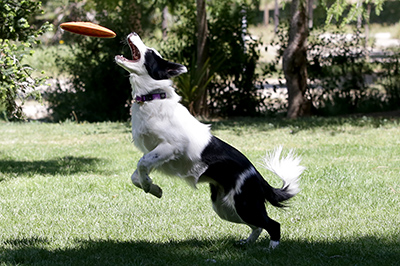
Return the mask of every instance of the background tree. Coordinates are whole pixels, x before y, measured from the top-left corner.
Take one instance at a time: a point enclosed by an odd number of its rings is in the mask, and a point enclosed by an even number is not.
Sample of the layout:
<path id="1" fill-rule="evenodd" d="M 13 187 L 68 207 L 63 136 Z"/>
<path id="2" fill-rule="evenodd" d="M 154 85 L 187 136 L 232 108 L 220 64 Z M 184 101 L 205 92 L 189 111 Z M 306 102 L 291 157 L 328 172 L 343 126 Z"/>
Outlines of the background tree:
<path id="1" fill-rule="evenodd" d="M 229 1 L 214 1 L 210 14 L 211 20 L 209 24 L 210 28 L 210 61 L 212 66 L 220 65 L 217 70 L 216 77 L 212 81 L 210 85 L 209 91 L 212 98 L 209 106 L 213 114 L 224 116 L 254 116 L 259 115 L 264 107 L 264 98 L 260 90 L 262 81 L 256 71 L 257 64 L 260 57 L 259 47 L 261 46 L 261 39 L 254 39 L 247 29 L 248 24 L 253 23 L 258 14 L 258 9 L 259 3 L 256 1 L 244 1 L 240 3 Z"/>
<path id="2" fill-rule="evenodd" d="M 264 97 L 260 89 L 265 85 L 261 71 L 256 71 L 259 63 L 261 39 L 254 38 L 247 30 L 247 24 L 254 24 L 261 21 L 258 0 L 194 1 L 158 0 L 151 1 L 126 0 L 86 0 L 80 11 L 80 15 L 74 14 L 81 20 L 92 20 L 116 31 L 118 37 L 109 41 L 73 35 L 65 32 L 62 39 L 71 46 L 74 57 L 67 60 L 64 65 L 73 78 L 69 88 L 61 88 L 49 98 L 58 120 L 72 118 L 71 113 L 75 114 L 77 119 L 91 121 L 116 120 L 125 120 L 129 118 L 130 92 L 127 74 L 115 66 L 113 59 L 115 54 L 121 53 L 130 56 L 128 46 L 121 45 L 127 33 L 134 31 L 139 32 L 147 45 L 158 49 L 165 58 L 182 63 L 188 67 L 189 72 L 175 79 L 178 92 L 182 97 L 182 101 L 192 113 L 199 115 L 209 114 L 221 116 L 246 115 L 255 115 L 265 112 Z M 307 81 L 311 72 L 307 70 L 307 51 L 309 39 L 309 24 L 307 20 L 312 10 L 308 10 L 311 5 L 312 0 L 293 0 L 290 30 L 281 43 L 282 51 L 286 47 L 283 63 L 289 91 L 289 117 L 299 117 L 309 113 L 311 105 Z M 352 8 L 343 8 L 348 5 L 342 0 L 322 0 L 323 10 L 315 14 L 317 18 L 314 27 L 318 28 L 326 18 L 328 23 L 343 24 L 348 22 L 347 16 L 335 16 L 341 12 L 346 12 L 350 17 L 359 18 L 358 11 Z M 362 6 L 371 4 L 371 0 L 364 0 Z M 285 15 L 290 7 L 280 13 Z M 62 21 L 70 20 L 66 15 Z M 279 2 L 274 1 L 277 8 Z M 337 11 L 338 6 L 342 8 Z"/>
<path id="3" fill-rule="evenodd" d="M 200 88 L 206 87 L 206 84 L 209 78 L 208 69 L 204 67 L 208 57 L 208 45 L 207 41 L 208 37 L 208 25 L 207 21 L 206 0 L 196 0 L 197 14 L 197 54 L 196 71 L 202 72 L 203 76 L 200 80 L 199 85 Z M 196 114 L 206 116 L 208 115 L 208 107 L 207 109 L 208 101 L 208 96 L 207 91 L 205 88 L 201 93 L 202 95 L 200 99 L 195 103 L 193 112 Z M 201 75 L 199 72 L 197 75 Z"/>
<path id="4" fill-rule="evenodd" d="M 221 116 L 236 115 L 256 115 L 260 109 L 263 101 L 259 93 L 259 89 L 256 85 L 257 77 L 255 70 L 259 57 L 258 49 L 260 42 L 253 39 L 247 30 L 243 31 L 243 16 L 247 17 L 248 21 L 252 23 L 257 14 L 258 1 L 247 1 L 228 0 L 224 1 L 207 1 L 206 9 L 208 33 L 202 34 L 207 45 L 202 67 L 198 67 L 198 42 L 203 43 L 204 39 L 199 38 L 197 8 L 196 1 L 187 1 L 178 3 L 175 8 L 170 10 L 175 20 L 169 28 L 167 41 L 161 43 L 161 52 L 166 58 L 180 62 L 188 67 L 188 73 L 180 76 L 176 80 L 178 92 L 182 97 L 182 101 L 193 114 L 200 115 L 207 113 Z"/>
<path id="5" fill-rule="evenodd" d="M 280 1 L 276 0 L 273 2 L 275 3 L 274 6 L 274 31 L 276 34 L 278 29 L 279 23 L 279 2 Z"/>
<path id="6" fill-rule="evenodd" d="M 307 48 L 308 26 L 308 21 L 307 17 L 308 11 L 308 0 L 293 0 L 291 4 L 291 17 L 289 29 L 289 35 L 288 44 L 283 54 L 283 68 L 286 80 L 286 84 L 288 91 L 288 108 L 287 117 L 292 118 L 296 118 L 300 116 L 309 115 L 310 108 L 306 105 L 310 105 L 304 96 L 307 88 Z"/>
<path id="7" fill-rule="evenodd" d="M 71 46 L 74 56 L 66 59 L 63 65 L 65 71 L 73 76 L 68 86 L 63 88 L 59 82 L 58 89 L 49 95 L 49 102 L 54 112 L 54 117 L 56 121 L 68 119 L 73 119 L 89 121 L 123 121 L 128 119 L 131 96 L 131 91 L 129 81 L 124 70 L 115 66 L 114 56 L 118 54 L 125 54 L 128 59 L 131 55 L 128 46 L 123 44 L 128 33 L 135 31 L 142 35 L 150 35 L 157 26 L 151 22 L 157 1 L 124 0 L 120 1 L 100 0 L 96 1 L 87 1 L 80 11 L 79 19 L 83 21 L 93 21 L 116 31 L 117 37 L 113 39 L 105 39 L 93 38 L 67 33 L 63 37 L 66 43 Z M 63 21 L 69 21 L 69 17 L 65 17 Z M 88 18 L 87 14 L 93 16 Z"/>
<path id="8" fill-rule="evenodd" d="M 36 15 L 42 12 L 40 2 L 31 0 L 19 1 L 21 0 L 3 0 L 0 6 L 0 101 L 0 105 L 4 105 L 7 116 L 18 118 L 23 118 L 22 107 L 25 100 L 30 97 L 37 99 L 42 98 L 36 88 L 44 82 L 45 78 L 32 76 L 33 68 L 21 62 L 23 58 L 31 53 L 30 49 L 35 45 L 39 43 L 38 36 L 41 35 L 50 28 L 48 22 L 37 28 L 30 24 Z M 18 99 L 22 102 L 20 104 L 16 103 Z"/>
<path id="9" fill-rule="evenodd" d="M 289 30 L 289 40 L 283 55 L 283 66 L 288 92 L 288 107 L 287 118 L 294 118 L 309 115 L 311 110 L 311 102 L 305 98 L 305 93 L 307 89 L 307 48 L 308 26 L 308 9 L 311 5 L 309 0 L 291 0 L 291 16 Z M 330 23 L 334 19 L 337 25 L 345 25 L 358 19 L 362 15 L 366 16 L 367 12 L 359 0 L 351 4 L 346 16 L 343 16 L 349 4 L 346 0 L 338 0 L 332 1 L 324 0 L 320 1 L 327 11 L 327 17 L 326 24 Z M 363 0 L 367 4 L 374 3 L 377 14 L 381 11 L 384 0 Z"/>

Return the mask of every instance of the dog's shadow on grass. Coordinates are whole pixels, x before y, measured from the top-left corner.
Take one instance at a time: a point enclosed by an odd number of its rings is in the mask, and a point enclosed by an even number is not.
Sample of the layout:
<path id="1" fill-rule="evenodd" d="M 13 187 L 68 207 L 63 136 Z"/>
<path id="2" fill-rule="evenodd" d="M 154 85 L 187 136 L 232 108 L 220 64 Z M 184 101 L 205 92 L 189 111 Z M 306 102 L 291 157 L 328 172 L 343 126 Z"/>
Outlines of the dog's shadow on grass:
<path id="1" fill-rule="evenodd" d="M 276 250 L 268 250 L 268 239 L 262 239 L 251 245 L 239 245 L 236 238 L 202 240 L 192 239 L 179 241 L 174 240 L 163 242 L 135 241 L 97 240 L 76 240 L 72 243 L 70 248 L 53 248 L 50 240 L 41 238 L 17 239 L 11 239 L 0 242 L 0 264 L 15 265 L 147 265 L 292 265 L 396 265 L 400 259 L 400 240 L 390 241 L 373 237 L 364 236 L 350 240 L 340 240 L 333 242 L 313 242 L 306 240 L 284 240 Z"/>
<path id="2" fill-rule="evenodd" d="M 83 172 L 91 172 L 96 171 L 95 165 L 101 162 L 102 160 L 97 158 L 83 157 L 66 156 L 64 157 L 55 158 L 47 160 L 36 160 L 28 161 L 8 159 L 0 159 L 0 181 L 23 175 L 28 177 L 36 174 L 45 175 L 69 175 L 78 173 Z"/>

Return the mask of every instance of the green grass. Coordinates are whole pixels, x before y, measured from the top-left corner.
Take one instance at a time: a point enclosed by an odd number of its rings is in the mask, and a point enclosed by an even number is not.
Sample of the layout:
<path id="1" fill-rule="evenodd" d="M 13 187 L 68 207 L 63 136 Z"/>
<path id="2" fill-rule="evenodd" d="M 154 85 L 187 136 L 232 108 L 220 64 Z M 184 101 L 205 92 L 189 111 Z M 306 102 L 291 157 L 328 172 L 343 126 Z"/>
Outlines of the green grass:
<path id="1" fill-rule="evenodd" d="M 266 151 L 281 143 L 286 148 L 294 148 L 303 156 L 303 163 L 307 168 L 301 180 L 302 191 L 291 202 L 291 207 L 285 210 L 267 206 L 270 216 L 282 224 L 282 241 L 279 249 L 268 251 L 269 236 L 264 232 L 254 245 L 239 246 L 236 241 L 247 237 L 250 231 L 246 226 L 223 221 L 212 211 L 207 185 L 200 185 L 196 191 L 180 180 L 153 173 L 152 177 L 164 190 L 163 198 L 158 199 L 139 190 L 130 183 L 130 177 L 141 154 L 136 150 L 131 142 L 129 125 L 120 123 L 80 124 L 0 123 L 0 265 L 268 265 L 398 265 L 400 258 L 400 124 L 398 119 L 344 118 L 320 119 L 315 118 L 294 121 L 284 120 L 240 119 L 213 123 L 213 133 L 235 146 L 248 156 L 272 185 L 281 186 L 280 181 L 260 167 L 260 159 Z"/>

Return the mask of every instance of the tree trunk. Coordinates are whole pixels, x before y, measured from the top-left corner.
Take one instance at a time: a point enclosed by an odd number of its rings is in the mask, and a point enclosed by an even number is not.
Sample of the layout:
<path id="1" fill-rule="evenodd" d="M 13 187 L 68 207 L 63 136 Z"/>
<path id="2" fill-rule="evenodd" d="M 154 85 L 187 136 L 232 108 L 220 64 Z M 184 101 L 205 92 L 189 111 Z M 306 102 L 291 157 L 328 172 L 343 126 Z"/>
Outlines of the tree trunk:
<path id="1" fill-rule="evenodd" d="M 207 42 L 208 28 L 206 12 L 206 0 L 197 0 L 197 65 L 197 71 L 202 71 L 204 65 L 207 59 Z M 201 98 L 196 102 L 194 106 L 194 110 L 195 114 L 199 115 L 208 116 L 207 93 L 207 89 L 203 90 Z M 205 75 L 203 79 L 203 83 L 197 87 L 202 88 L 208 78 L 208 75 Z"/>
<path id="2" fill-rule="evenodd" d="M 364 47 L 367 48 L 368 46 L 370 30 L 369 26 L 370 22 L 370 18 L 371 8 L 372 4 L 370 3 L 367 4 L 366 16 L 365 25 L 364 24 L 365 30 L 365 42 Z"/>
<path id="3" fill-rule="evenodd" d="M 307 45 L 308 29 L 307 16 L 308 0 L 293 0 L 291 8 L 291 18 L 289 32 L 289 38 L 288 45 L 283 54 L 283 68 L 286 80 L 286 83 L 288 91 L 288 109 L 287 118 L 295 118 L 303 116 L 310 115 L 311 106 L 309 101 L 306 100 L 304 96 L 307 88 Z"/>
<path id="4" fill-rule="evenodd" d="M 143 30 L 142 31 L 141 18 L 141 11 L 140 6 L 137 2 L 137 0 L 133 0 L 135 1 L 130 1 L 129 4 L 130 5 L 129 10 L 135 10 L 135 12 L 132 12 L 128 18 L 128 22 L 127 24 L 131 32 L 135 32 L 140 36 L 142 36 Z"/>
<path id="5" fill-rule="evenodd" d="M 314 0 L 308 0 L 308 28 L 311 29 L 313 28 L 313 8 Z"/>
<path id="6" fill-rule="evenodd" d="M 163 40 L 166 40 L 167 36 L 168 24 L 168 17 L 169 13 L 168 10 L 168 6 L 165 6 L 162 12 L 162 36 Z"/>
<path id="7" fill-rule="evenodd" d="M 274 32 L 277 33 L 279 24 L 279 5 L 278 0 L 275 0 L 274 15 Z"/>
<path id="8" fill-rule="evenodd" d="M 363 15 L 364 14 L 360 13 L 357 18 L 357 30 L 361 31 L 362 23 L 363 19 Z M 361 9 L 362 8 L 363 0 L 357 0 L 357 6 L 356 4 L 357 9 Z"/>
<path id="9" fill-rule="evenodd" d="M 269 1 L 265 1 L 264 8 L 264 13 L 263 20 L 264 26 L 268 26 L 269 24 Z"/>

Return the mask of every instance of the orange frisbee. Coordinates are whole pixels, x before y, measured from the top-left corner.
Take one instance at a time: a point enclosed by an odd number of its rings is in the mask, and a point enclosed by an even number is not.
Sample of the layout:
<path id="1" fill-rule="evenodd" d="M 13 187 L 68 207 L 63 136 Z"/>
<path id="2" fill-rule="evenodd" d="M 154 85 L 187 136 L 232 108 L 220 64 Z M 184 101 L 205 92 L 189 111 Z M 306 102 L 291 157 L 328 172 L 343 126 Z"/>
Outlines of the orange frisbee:
<path id="1" fill-rule="evenodd" d="M 66 22 L 59 25 L 64 30 L 74 33 L 78 34 L 92 37 L 107 38 L 114 38 L 116 35 L 116 33 L 109 29 L 100 25 L 89 22 Z"/>

